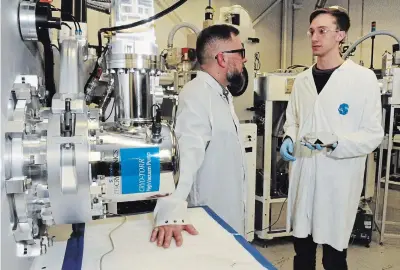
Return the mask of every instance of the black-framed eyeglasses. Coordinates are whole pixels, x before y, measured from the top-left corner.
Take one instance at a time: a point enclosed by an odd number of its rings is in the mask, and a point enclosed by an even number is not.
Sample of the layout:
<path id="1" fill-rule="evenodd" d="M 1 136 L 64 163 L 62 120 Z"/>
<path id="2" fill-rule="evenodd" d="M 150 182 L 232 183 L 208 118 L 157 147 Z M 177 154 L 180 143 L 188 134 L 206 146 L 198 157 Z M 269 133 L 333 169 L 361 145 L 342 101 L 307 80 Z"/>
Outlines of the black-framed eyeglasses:
<path id="1" fill-rule="evenodd" d="M 225 51 L 219 52 L 222 53 L 239 53 L 244 60 L 245 56 L 245 50 L 243 47 L 242 49 L 238 49 Z M 216 60 L 218 56 L 218 53 L 215 57 Z"/>

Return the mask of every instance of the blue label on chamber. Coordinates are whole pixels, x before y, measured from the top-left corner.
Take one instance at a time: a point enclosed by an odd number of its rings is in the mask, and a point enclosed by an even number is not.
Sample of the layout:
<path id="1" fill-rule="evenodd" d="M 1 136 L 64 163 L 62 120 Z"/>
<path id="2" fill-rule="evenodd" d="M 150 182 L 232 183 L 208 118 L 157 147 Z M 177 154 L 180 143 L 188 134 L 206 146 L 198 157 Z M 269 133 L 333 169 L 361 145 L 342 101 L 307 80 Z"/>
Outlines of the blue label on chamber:
<path id="1" fill-rule="evenodd" d="M 130 148 L 120 149 L 121 182 L 121 194 L 127 194 L 142 193 L 159 191 L 160 187 L 160 168 L 159 147 L 148 147 L 146 148 Z"/>

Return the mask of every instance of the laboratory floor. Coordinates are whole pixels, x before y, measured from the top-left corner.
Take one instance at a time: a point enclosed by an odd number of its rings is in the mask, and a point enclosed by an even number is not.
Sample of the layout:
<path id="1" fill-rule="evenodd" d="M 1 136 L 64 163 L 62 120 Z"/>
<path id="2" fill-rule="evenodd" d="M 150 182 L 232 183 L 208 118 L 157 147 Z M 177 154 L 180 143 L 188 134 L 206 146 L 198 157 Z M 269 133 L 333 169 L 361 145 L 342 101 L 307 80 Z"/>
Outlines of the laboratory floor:
<path id="1" fill-rule="evenodd" d="M 354 245 L 349 248 L 348 253 L 348 262 L 349 270 L 400 270 L 400 240 L 396 241 L 391 241 L 382 246 L 381 246 L 375 242 L 372 243 L 370 248 Z M 275 241 L 266 248 L 256 247 L 278 270 L 293 270 L 293 261 L 294 251 L 293 246 L 289 239 Z M 323 270 L 322 263 L 322 247 L 319 247 L 317 251 L 317 270 Z"/>
<path id="2" fill-rule="evenodd" d="M 349 270 L 400 270 L 400 239 L 392 238 L 386 238 L 382 247 L 378 242 L 379 234 L 375 232 L 370 248 L 354 244 L 349 246 L 348 255 L 348 262 Z M 278 270 L 293 270 L 293 261 L 294 251 L 291 239 L 275 239 L 267 243 L 269 245 L 265 248 L 255 245 L 258 250 L 273 264 L 277 267 Z M 390 190 L 388 198 L 388 216 L 387 220 L 400 222 L 400 191 Z M 319 247 L 317 253 L 317 270 L 323 270 L 322 263 L 322 247 Z M 391 231 L 400 235 L 400 228 L 397 228 Z"/>

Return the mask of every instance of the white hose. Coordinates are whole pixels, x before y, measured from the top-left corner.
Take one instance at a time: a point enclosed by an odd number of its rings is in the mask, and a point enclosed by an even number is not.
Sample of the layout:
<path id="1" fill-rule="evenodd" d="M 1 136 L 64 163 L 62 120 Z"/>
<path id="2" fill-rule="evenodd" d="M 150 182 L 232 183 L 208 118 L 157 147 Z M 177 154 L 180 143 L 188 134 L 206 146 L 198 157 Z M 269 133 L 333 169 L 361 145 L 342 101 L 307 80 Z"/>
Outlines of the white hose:
<path id="1" fill-rule="evenodd" d="M 400 40 L 398 37 L 391 33 L 387 31 L 375 31 L 366 35 L 358 40 L 346 51 L 342 57 L 344 59 L 346 59 L 348 56 L 354 49 L 357 46 L 365 40 L 371 37 L 379 35 L 385 35 L 393 37 L 400 45 Z"/>
<path id="2" fill-rule="evenodd" d="M 168 48 L 172 48 L 173 47 L 173 43 L 174 37 L 177 31 L 180 29 L 185 27 L 190 29 L 194 32 L 195 32 L 197 36 L 199 35 L 200 31 L 196 26 L 190 23 L 183 22 L 183 23 L 175 25 L 175 26 L 170 32 L 168 38 Z"/>

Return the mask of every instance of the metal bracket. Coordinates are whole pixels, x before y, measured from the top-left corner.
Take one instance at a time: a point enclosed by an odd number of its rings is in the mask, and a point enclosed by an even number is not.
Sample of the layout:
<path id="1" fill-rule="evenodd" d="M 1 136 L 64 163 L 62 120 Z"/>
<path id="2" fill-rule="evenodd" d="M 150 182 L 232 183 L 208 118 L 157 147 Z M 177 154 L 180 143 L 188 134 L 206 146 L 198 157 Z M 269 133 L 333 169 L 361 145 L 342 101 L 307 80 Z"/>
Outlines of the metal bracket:
<path id="1" fill-rule="evenodd" d="M 9 194 L 24 193 L 29 187 L 31 183 L 31 179 L 25 176 L 21 177 L 14 177 L 10 179 L 5 181 L 6 193 Z"/>

